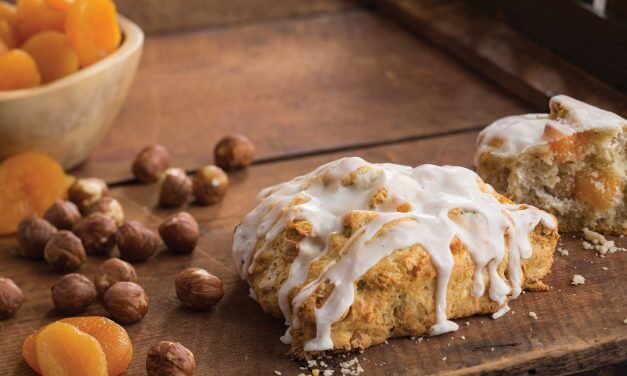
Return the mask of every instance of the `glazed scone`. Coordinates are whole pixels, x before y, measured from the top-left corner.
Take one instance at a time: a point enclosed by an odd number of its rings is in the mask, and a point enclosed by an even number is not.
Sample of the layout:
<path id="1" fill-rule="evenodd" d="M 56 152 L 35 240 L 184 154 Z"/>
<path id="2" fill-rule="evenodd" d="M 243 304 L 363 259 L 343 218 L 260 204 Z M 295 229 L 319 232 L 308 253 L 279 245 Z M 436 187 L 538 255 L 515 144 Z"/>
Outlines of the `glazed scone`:
<path id="1" fill-rule="evenodd" d="M 479 175 L 499 192 L 515 201 L 533 205 L 548 211 L 557 217 L 560 231 L 580 231 L 585 228 L 604 233 L 627 234 L 627 121 L 619 116 L 563 95 L 558 95 L 549 100 L 550 113 L 513 116 L 498 120 L 483 130 L 478 137 L 475 161 Z"/>
<path id="2" fill-rule="evenodd" d="M 290 353 L 298 357 L 326 351 L 350 351 L 381 343 L 391 337 L 446 333 L 459 327 L 451 319 L 485 313 L 494 313 L 495 318 L 507 312 L 509 300 L 517 297 L 523 289 L 547 290 L 541 280 L 550 270 L 558 237 L 556 220 L 552 215 L 530 206 L 517 205 L 497 193 L 470 170 L 461 167 L 425 165 L 414 168 L 391 164 L 371 164 L 359 158 L 345 158 L 322 166 L 308 174 L 260 192 L 258 206 L 244 218 L 234 233 L 233 256 L 238 272 L 250 285 L 250 294 L 268 314 L 285 318 L 288 328 L 282 340 L 291 344 Z"/>

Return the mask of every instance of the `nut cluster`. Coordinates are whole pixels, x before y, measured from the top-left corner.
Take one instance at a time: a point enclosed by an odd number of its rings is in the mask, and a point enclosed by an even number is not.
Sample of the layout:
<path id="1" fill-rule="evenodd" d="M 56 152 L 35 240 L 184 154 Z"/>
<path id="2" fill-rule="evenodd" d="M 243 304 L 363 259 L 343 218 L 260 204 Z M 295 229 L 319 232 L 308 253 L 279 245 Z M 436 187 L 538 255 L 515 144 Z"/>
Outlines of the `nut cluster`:
<path id="1" fill-rule="evenodd" d="M 217 304 L 222 298 L 224 294 L 222 280 L 203 269 L 197 268 L 188 268 L 179 273 L 176 277 L 175 282 L 176 294 L 180 301 L 190 308 L 196 310 L 205 310 L 210 308 Z"/>
<path id="2" fill-rule="evenodd" d="M 192 352 L 184 346 L 178 342 L 166 341 L 159 341 L 151 346 L 147 354 L 146 361 L 146 370 L 148 376 L 164 376 L 168 375 L 185 376 L 190 376 L 194 374 L 196 366 L 195 358 Z"/>
<path id="3" fill-rule="evenodd" d="M 24 297 L 20 288 L 10 279 L 0 277 L 0 320 L 5 320 L 15 315 L 24 302 Z"/>

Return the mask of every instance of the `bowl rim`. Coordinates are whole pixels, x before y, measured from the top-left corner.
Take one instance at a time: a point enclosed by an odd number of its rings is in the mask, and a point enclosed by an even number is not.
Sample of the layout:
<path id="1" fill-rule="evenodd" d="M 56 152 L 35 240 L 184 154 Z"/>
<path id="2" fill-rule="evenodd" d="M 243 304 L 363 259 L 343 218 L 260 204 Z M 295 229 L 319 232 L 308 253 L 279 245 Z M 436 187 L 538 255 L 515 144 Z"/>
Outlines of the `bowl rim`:
<path id="1" fill-rule="evenodd" d="M 118 21 L 123 35 L 123 39 L 121 44 L 115 52 L 107 56 L 101 60 L 89 66 L 60 79 L 54 81 L 37 87 L 6 91 L 0 91 L 0 102 L 34 96 L 54 91 L 72 85 L 78 81 L 101 72 L 127 58 L 143 45 L 144 38 L 144 34 L 140 27 L 129 19 L 119 14 L 118 15 Z"/>

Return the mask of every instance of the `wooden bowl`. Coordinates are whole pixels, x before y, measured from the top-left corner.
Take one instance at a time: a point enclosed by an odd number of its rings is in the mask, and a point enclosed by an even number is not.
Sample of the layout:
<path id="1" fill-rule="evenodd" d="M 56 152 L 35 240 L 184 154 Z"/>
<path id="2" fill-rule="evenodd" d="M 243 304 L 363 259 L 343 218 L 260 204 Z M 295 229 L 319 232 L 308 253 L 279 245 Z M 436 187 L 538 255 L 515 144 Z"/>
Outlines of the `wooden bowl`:
<path id="1" fill-rule="evenodd" d="M 121 106 L 125 99 L 136 72 L 140 60 L 144 37 L 142 30 L 136 24 L 119 15 L 119 22 L 123 36 L 123 40 L 118 50 L 97 63 L 63 78 L 42 86 L 28 89 L 0 92 L 0 160 L 15 153 L 30 150 L 46 153 L 61 163 L 66 170 L 75 167 L 86 159 L 90 151 L 110 127 Z"/>

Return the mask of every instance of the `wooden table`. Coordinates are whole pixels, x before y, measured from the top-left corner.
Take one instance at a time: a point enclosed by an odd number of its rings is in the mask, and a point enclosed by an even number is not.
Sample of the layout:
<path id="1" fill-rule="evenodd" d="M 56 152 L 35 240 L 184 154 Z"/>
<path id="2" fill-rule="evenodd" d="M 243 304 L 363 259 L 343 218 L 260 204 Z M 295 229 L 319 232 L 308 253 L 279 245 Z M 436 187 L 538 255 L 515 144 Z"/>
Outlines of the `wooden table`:
<path id="1" fill-rule="evenodd" d="M 247 16 L 191 30 L 153 34 L 147 39 L 141 68 L 129 97 L 112 130 L 92 154 L 88 162 L 72 173 L 105 178 L 112 186 L 112 193 L 123 205 L 128 219 L 141 220 L 154 229 L 171 211 L 156 208 L 156 186 L 136 184 L 129 172 L 132 157 L 144 145 L 156 141 L 168 146 L 176 164 L 191 171 L 212 161 L 213 143 L 230 132 L 245 133 L 258 145 L 257 162 L 249 169 L 231 174 L 231 188 L 223 203 L 209 207 L 187 206 L 202 226 L 200 243 L 193 255 L 179 256 L 163 251 L 135 268 L 151 300 L 149 313 L 141 322 L 127 327 L 136 351 L 128 375 L 144 374 L 145 353 L 152 342 L 168 339 L 182 342 L 196 354 L 199 375 L 299 374 L 303 365 L 286 358 L 287 347 L 278 340 L 285 328 L 281 321 L 266 316 L 248 295 L 246 283 L 240 280 L 233 267 L 230 252 L 233 227 L 254 206 L 256 193 L 262 188 L 309 171 L 321 163 L 354 154 L 374 162 L 454 164 L 471 167 L 477 131 L 497 117 L 538 110 L 543 82 L 516 75 L 506 61 L 491 61 L 480 71 L 475 64 L 485 52 L 465 43 L 452 44 L 453 30 L 420 18 L 421 12 L 404 14 L 426 39 L 421 39 L 381 13 L 346 1 L 321 1 L 302 9 L 290 2 L 290 12 Z M 324 360 L 332 366 L 356 356 L 367 374 L 573 373 L 627 361 L 626 252 L 601 257 L 583 248 L 578 235 L 563 234 L 560 246 L 569 250 L 570 256 L 556 255 L 552 272 L 545 280 L 553 287 L 549 292 L 525 294 L 511 304 L 513 312 L 498 320 L 483 316 L 462 319 L 460 331 L 418 342 L 404 337 L 356 354 Z M 60 317 L 53 309 L 48 288 L 60 277 L 44 265 L 16 255 L 16 239 L 11 236 L 0 238 L 0 275 L 12 278 L 23 288 L 27 301 L 14 319 L 0 322 L 0 375 L 30 374 L 20 356 L 21 344 L 26 334 Z M 221 277 L 225 285 L 225 298 L 213 309 L 202 314 L 182 308 L 174 295 L 174 274 L 188 266 L 202 267 Z M 583 98 L 623 109 L 622 95 L 575 68 L 559 74 L 595 83 Z M 466 12 L 458 4 L 450 9 L 439 8 L 440 21 Z M 102 259 L 92 257 L 80 272 L 92 278 Z M 497 86 L 483 75 L 510 73 L 510 80 Z M 86 314 L 107 315 L 99 302 L 91 306 Z M 383 8 L 393 13 L 405 2 L 383 2 Z M 585 285 L 570 285 L 574 273 L 586 277 Z M 524 45 L 527 54 L 550 54 L 534 46 Z M 492 37 L 517 38 L 512 31 Z M 551 55 L 557 66 L 569 64 Z M 464 52 L 464 64 L 453 57 Z M 619 246 L 627 246 L 626 240 L 615 238 Z M 552 89 L 563 90 L 559 79 Z M 498 22 L 488 17 L 481 22 Z"/>

